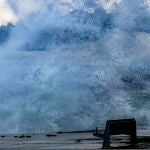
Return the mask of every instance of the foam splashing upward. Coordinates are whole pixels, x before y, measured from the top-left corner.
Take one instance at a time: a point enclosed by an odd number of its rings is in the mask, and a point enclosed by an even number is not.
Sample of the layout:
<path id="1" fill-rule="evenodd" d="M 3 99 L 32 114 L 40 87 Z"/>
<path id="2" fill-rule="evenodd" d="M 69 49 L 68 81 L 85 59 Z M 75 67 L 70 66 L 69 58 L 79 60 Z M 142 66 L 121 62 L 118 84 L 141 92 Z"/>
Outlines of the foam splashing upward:
<path id="1" fill-rule="evenodd" d="M 0 83 L 0 132 L 34 132 L 64 130 L 69 130 L 90 129 L 96 126 L 103 126 L 107 119 L 111 119 L 131 117 L 136 117 L 138 121 L 138 126 L 148 126 L 150 113 L 149 114 L 150 105 L 149 98 L 150 84 L 150 64 L 149 60 L 150 54 L 150 23 L 150 4 L 148 0 L 137 0 L 132 2 L 129 0 L 111 0 L 107 1 L 99 0 L 61 0 L 55 2 L 51 0 L 44 1 L 26 0 L 22 2 L 18 0 L 0 0 L 0 68 L 1 72 Z"/>

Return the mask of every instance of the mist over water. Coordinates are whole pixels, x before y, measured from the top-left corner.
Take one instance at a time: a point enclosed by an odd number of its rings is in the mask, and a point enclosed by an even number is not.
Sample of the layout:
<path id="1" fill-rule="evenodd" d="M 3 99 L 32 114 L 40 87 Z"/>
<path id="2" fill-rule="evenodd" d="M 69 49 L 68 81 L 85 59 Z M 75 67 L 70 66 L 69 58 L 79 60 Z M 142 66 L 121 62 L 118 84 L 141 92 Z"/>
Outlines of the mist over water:
<path id="1" fill-rule="evenodd" d="M 135 117 L 138 123 L 138 127 L 149 126 L 150 118 L 150 59 L 150 4 L 149 0 L 110 0 L 106 1 L 100 0 L 63 0 L 57 1 L 49 0 L 45 1 L 41 0 L 26 0 L 22 2 L 18 0 L 0 0 L 0 7 L 0 81 L 0 132 L 42 132 L 47 131 L 70 130 L 91 129 L 97 126 L 103 127 L 107 119 L 113 119 Z"/>

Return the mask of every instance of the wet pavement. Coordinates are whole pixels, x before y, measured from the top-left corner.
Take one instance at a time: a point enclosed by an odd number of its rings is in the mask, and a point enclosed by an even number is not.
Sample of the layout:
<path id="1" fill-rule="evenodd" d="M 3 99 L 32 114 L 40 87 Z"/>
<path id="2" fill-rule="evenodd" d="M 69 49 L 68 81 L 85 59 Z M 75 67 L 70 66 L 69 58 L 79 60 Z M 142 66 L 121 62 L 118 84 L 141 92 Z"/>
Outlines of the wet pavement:
<path id="1" fill-rule="evenodd" d="M 74 132 L 70 133 L 52 133 L 30 134 L 0 134 L 0 150 L 98 150 L 102 149 L 103 140 L 104 139 L 93 136 L 92 132 Z M 138 130 L 137 134 L 138 136 L 138 144 L 134 147 L 129 144 L 130 138 L 129 140 L 129 136 L 123 135 L 115 136 L 111 136 L 111 149 L 150 149 L 150 130 Z"/>

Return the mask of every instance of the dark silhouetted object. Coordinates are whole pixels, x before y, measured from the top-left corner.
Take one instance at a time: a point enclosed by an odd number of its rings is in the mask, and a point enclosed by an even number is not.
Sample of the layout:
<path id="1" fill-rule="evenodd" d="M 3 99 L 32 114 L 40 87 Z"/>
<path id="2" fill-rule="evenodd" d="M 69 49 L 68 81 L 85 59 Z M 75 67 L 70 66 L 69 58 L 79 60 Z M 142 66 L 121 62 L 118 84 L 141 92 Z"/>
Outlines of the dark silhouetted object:
<path id="1" fill-rule="evenodd" d="M 133 146 L 134 145 L 137 143 L 136 130 L 136 120 L 134 119 L 123 119 L 121 120 L 108 120 L 106 124 L 104 135 L 103 149 L 104 148 L 109 148 L 110 146 L 110 135 L 116 135 L 123 134 L 130 135 L 130 142 Z"/>

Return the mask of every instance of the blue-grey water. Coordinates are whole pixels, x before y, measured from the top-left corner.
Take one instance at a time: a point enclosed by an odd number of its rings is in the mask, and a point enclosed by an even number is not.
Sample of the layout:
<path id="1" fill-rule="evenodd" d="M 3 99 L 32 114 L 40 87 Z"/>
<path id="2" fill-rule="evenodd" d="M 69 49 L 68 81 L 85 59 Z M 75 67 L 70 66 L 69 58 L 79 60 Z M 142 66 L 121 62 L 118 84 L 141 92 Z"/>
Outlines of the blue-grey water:
<path id="1" fill-rule="evenodd" d="M 136 118 L 138 127 L 149 127 L 150 123 L 150 1 L 148 0 L 85 0 L 65 0 L 55 1 L 49 0 L 45 1 L 41 0 L 27 0 L 23 1 L 15 0 L 2 0 L 0 6 L 0 125 L 0 132 L 42 132 L 47 131 L 70 130 L 91 129 L 97 126 L 103 127 L 107 119 L 130 118 Z"/>

